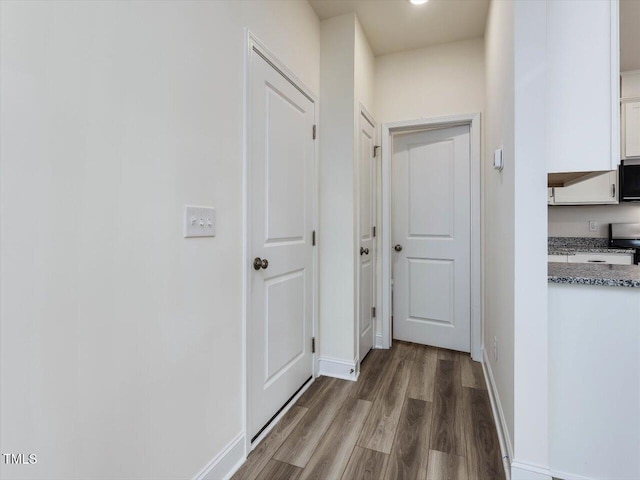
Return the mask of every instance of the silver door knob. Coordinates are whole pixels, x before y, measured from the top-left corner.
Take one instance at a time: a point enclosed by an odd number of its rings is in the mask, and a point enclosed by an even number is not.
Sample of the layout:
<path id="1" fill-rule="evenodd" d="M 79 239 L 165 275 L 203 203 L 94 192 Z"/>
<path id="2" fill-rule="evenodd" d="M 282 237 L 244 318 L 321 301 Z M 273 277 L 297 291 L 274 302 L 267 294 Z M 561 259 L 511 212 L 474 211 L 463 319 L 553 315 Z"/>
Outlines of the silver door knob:
<path id="1" fill-rule="evenodd" d="M 395 251 L 399 252 L 403 250 L 403 249 L 402 245 L 398 244 L 397 244 L 393 247 Z"/>
<path id="2" fill-rule="evenodd" d="M 255 270 L 266 269 L 268 268 L 269 263 L 267 259 L 261 259 L 260 257 L 256 257 L 253 262 L 253 266 Z"/>

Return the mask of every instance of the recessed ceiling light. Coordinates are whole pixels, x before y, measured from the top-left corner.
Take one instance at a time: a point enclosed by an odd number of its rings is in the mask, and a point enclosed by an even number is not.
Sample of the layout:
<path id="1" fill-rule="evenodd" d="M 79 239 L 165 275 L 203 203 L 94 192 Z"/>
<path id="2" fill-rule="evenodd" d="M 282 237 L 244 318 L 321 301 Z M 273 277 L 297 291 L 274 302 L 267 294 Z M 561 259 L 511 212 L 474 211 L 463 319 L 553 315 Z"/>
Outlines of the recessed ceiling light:
<path id="1" fill-rule="evenodd" d="M 409 0 L 410 3 L 414 5 L 421 5 L 427 3 L 428 0 Z"/>

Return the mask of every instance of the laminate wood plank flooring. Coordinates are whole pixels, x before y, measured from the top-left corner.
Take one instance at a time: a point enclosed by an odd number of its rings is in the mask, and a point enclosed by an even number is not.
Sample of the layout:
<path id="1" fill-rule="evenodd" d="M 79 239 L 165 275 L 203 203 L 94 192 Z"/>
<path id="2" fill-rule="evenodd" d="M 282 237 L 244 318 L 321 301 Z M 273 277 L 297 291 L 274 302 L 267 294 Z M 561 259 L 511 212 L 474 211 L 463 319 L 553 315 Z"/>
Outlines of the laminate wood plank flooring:
<path id="1" fill-rule="evenodd" d="M 477 388 L 486 390 L 482 365 L 478 362 L 473 361 L 470 357 L 465 355 L 460 357 L 461 373 L 461 383 L 463 387 Z"/>
<path id="2" fill-rule="evenodd" d="M 254 450 L 232 480 L 446 480 L 505 480 L 497 434 L 481 365 L 472 361 L 467 354 L 403 342 L 395 341 L 392 350 L 372 350 L 362 363 L 358 382 L 322 377 L 318 378 Z"/>
<path id="3" fill-rule="evenodd" d="M 501 463 L 501 453 L 487 390 L 463 387 L 465 425 L 469 425 L 466 438 L 466 448 L 469 477 L 478 480 L 492 480 L 499 477 L 504 472 Z"/>
<path id="4" fill-rule="evenodd" d="M 347 395 L 351 382 L 331 378 L 328 387 L 322 390 L 321 397 L 293 430 L 289 436 L 275 454 L 273 458 L 300 467 L 305 467 L 328 428 L 340 410 Z"/>
<path id="5" fill-rule="evenodd" d="M 269 433 L 256 447 L 249 455 L 247 460 L 233 477 L 233 480 L 255 480 L 293 430 L 309 410 L 295 404 L 280 420 Z"/>
<path id="6" fill-rule="evenodd" d="M 387 465 L 389 455 L 376 451 L 356 446 L 353 452 L 346 469 L 341 480 L 383 480 Z"/>
<path id="7" fill-rule="evenodd" d="M 411 398 L 406 398 L 400 419 L 387 470 L 384 480 L 426 479 L 428 455 L 422 454 L 428 452 L 432 412 L 431 403 Z"/>
<path id="8" fill-rule="evenodd" d="M 409 381 L 412 364 L 416 349 L 407 344 L 398 344 L 392 358 L 388 373 L 374 402 L 374 406 L 358 440 L 360 446 L 390 454 Z"/>
<path id="9" fill-rule="evenodd" d="M 298 480 L 303 470 L 303 469 L 289 464 L 272 459 L 268 462 L 266 467 L 262 470 L 256 480 Z"/>
<path id="10" fill-rule="evenodd" d="M 447 360 L 438 360 L 434 400 L 434 410 L 430 444 L 430 449 L 461 456 L 465 456 L 464 419 L 460 366 L 457 361 Z"/>
<path id="11" fill-rule="evenodd" d="M 415 355 L 411 372 L 411 376 L 407 392 L 407 397 L 430 402 L 433 402 L 433 395 L 435 387 L 435 377 L 438 358 L 438 352 L 437 348 L 431 347 L 425 347 L 423 348 L 418 348 Z"/>
<path id="12" fill-rule="evenodd" d="M 427 480 L 469 480 L 466 458 L 461 456 L 453 455 L 430 449 L 429 454 L 427 476 Z"/>
<path id="13" fill-rule="evenodd" d="M 371 407 L 371 402 L 351 397 L 344 402 L 335 419 L 319 444 L 304 470 L 300 480 L 340 480 L 350 458 L 363 425 Z"/>

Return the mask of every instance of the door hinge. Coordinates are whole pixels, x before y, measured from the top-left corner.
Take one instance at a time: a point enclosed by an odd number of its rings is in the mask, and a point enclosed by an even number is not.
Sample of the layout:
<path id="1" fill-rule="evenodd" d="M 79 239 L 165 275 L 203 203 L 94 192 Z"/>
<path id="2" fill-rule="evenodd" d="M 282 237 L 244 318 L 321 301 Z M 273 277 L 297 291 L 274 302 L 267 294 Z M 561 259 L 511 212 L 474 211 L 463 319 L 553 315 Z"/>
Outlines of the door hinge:
<path id="1" fill-rule="evenodd" d="M 376 307 L 372 307 L 372 317 L 375 318 L 376 318 Z"/>
<path id="2" fill-rule="evenodd" d="M 316 349 L 315 351 L 315 337 L 312 337 L 311 342 L 311 347 L 312 353 L 315 353 Z"/>
<path id="3" fill-rule="evenodd" d="M 316 231 L 314 231 L 316 230 L 312 231 L 312 246 L 315 246 L 316 244 Z"/>
<path id="4" fill-rule="evenodd" d="M 377 149 L 381 148 L 379 147 L 381 146 L 377 145 L 373 147 L 373 156 L 374 158 L 377 157 Z"/>
<path id="5" fill-rule="evenodd" d="M 372 229 L 372 236 L 375 237 L 376 237 L 376 226 L 373 226 Z"/>
<path id="6" fill-rule="evenodd" d="M 312 137 L 315 141 L 316 137 L 316 134 L 317 136 L 316 131 L 317 129 L 315 124 L 314 123 L 312 130 Z"/>

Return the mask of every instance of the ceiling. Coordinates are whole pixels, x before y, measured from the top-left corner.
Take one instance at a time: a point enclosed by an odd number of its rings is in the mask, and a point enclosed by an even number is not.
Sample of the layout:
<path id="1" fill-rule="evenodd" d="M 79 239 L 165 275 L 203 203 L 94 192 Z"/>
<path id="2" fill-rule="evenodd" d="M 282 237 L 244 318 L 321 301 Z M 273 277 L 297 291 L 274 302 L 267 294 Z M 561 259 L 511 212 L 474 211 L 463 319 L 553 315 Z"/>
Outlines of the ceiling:
<path id="1" fill-rule="evenodd" d="M 308 0 L 321 20 L 348 13 L 356 13 L 375 55 L 379 55 L 411 49 L 480 37 L 484 35 L 486 21 L 490 0 L 430 0 L 425 5 L 415 6 L 405 0 Z"/>
<path id="2" fill-rule="evenodd" d="M 637 70 L 640 69 L 640 0 L 621 0 L 620 5 L 620 13 L 621 71 Z"/>

